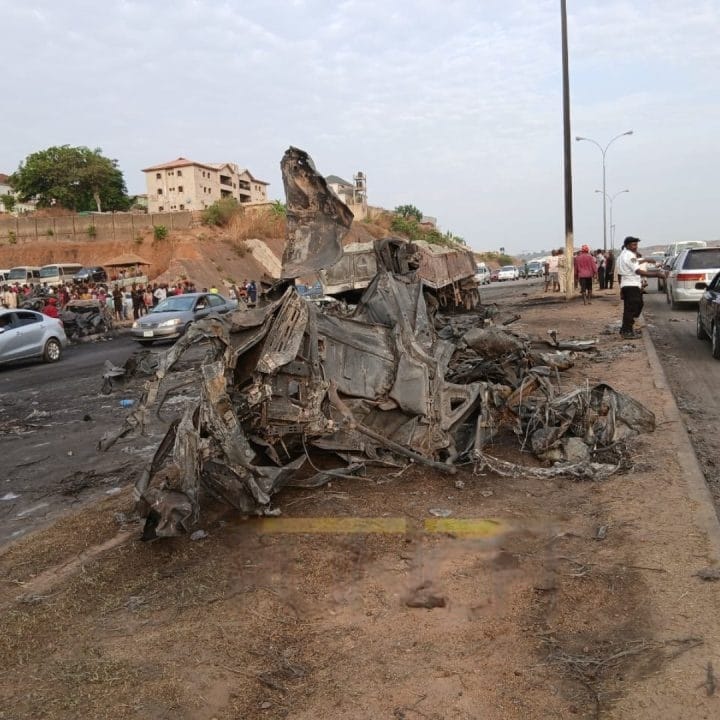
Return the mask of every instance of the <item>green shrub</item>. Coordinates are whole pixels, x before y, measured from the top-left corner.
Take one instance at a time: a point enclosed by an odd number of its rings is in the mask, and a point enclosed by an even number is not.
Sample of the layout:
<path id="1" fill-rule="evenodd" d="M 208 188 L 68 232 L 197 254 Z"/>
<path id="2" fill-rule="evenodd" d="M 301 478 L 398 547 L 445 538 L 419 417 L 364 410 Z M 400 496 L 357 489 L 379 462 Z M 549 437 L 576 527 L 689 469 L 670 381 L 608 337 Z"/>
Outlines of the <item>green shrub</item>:
<path id="1" fill-rule="evenodd" d="M 228 197 L 217 201 L 207 208 L 202 211 L 202 222 L 207 225 L 222 226 L 228 225 L 233 216 L 239 211 L 239 204 L 234 198 Z"/>
<path id="2" fill-rule="evenodd" d="M 8 239 L 10 244 L 16 244 L 17 242 L 17 236 L 15 231 L 11 230 L 8 233 Z"/>
<path id="3" fill-rule="evenodd" d="M 233 250 L 238 257 L 244 257 L 248 253 L 248 249 L 246 243 L 242 240 L 231 242 L 231 246 Z"/>
<path id="4" fill-rule="evenodd" d="M 154 226 L 153 231 L 154 241 L 161 241 L 167 238 L 168 234 L 167 226 L 162 225 Z"/>
<path id="5" fill-rule="evenodd" d="M 272 204 L 271 209 L 272 214 L 278 217 L 283 217 L 283 218 L 287 216 L 287 209 L 286 205 L 279 200 L 275 200 Z"/>
<path id="6" fill-rule="evenodd" d="M 54 231 L 52 228 L 48 228 L 46 232 L 47 236 L 50 237 L 54 236 Z"/>
<path id="7" fill-rule="evenodd" d="M 86 232 L 90 238 L 95 238 L 97 235 L 97 231 L 96 226 L 92 225 L 88 225 Z"/>

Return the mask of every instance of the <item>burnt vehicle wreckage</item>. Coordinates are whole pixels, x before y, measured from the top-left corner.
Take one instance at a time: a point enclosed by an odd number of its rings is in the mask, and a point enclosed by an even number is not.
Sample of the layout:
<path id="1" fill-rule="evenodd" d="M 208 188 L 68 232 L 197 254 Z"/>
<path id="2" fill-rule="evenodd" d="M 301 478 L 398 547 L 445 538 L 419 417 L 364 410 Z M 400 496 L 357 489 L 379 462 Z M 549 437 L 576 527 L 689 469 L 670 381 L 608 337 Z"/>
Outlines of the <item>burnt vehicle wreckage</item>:
<path id="1" fill-rule="evenodd" d="M 124 435 L 142 431 L 175 388 L 168 388 L 170 368 L 191 348 L 201 343 L 206 352 L 193 376 L 199 395 L 170 426 L 147 467 L 142 471 L 135 488 L 139 512 L 146 520 L 143 538 L 176 536 L 197 524 L 203 492 L 247 514 L 279 514 L 272 497 L 284 487 L 316 487 L 335 477 L 353 478 L 368 465 L 400 466 L 412 462 L 451 474 L 463 463 L 504 475 L 605 477 L 628 465 L 625 438 L 655 429 L 655 416 L 639 403 L 603 384 L 560 392 L 558 372 L 572 365 L 573 351 L 557 349 L 557 339 L 544 350 L 534 350 L 528 340 L 489 322 L 483 309 L 444 317 L 417 271 L 421 261 L 413 244 L 397 238 L 376 241 L 377 272 L 354 307 L 341 302 L 322 307 L 298 295 L 294 280 L 333 265 L 343 256 L 342 240 L 353 220 L 349 209 L 331 192 L 305 152 L 290 147 L 281 164 L 287 200 L 288 232 L 281 280 L 271 290 L 263 306 L 197 322 L 166 353 L 158 355 L 140 402 L 119 430 L 102 439 L 100 448 L 107 448 Z M 503 433 L 541 460 L 530 467 L 494 457 L 487 450 Z M 342 459 L 342 466 L 327 469 L 329 452 Z"/>

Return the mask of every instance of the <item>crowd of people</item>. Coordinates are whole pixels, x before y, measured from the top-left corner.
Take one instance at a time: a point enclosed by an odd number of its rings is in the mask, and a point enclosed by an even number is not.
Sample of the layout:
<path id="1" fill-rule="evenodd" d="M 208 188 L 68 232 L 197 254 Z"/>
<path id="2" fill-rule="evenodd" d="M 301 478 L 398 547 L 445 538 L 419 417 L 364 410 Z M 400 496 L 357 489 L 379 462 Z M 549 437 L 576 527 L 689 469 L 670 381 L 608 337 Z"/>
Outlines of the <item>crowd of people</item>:
<path id="1" fill-rule="evenodd" d="M 658 264 L 653 260 L 645 260 L 638 249 L 639 238 L 627 237 L 624 241 L 622 250 L 616 261 L 614 251 L 598 249 L 592 253 L 588 245 L 584 245 L 573 256 L 573 274 L 575 290 L 579 290 L 585 304 L 591 303 L 594 284 L 600 290 L 613 289 L 616 275 L 620 286 L 620 291 L 623 302 L 623 317 L 620 332 L 624 338 L 633 338 L 639 335 L 634 329 L 634 323 L 642 311 L 643 299 L 648 277 L 656 277 L 663 274 L 662 270 L 649 268 L 648 264 Z M 544 265 L 545 292 L 550 291 L 564 293 L 566 273 L 565 250 L 561 249 L 553 250 Z"/>
<path id="2" fill-rule="evenodd" d="M 616 256 L 612 250 L 603 251 L 599 249 L 592 253 L 588 245 L 583 245 L 580 250 L 575 252 L 573 258 L 573 268 L 574 288 L 580 292 L 585 304 L 591 302 L 593 287 L 596 282 L 599 290 L 612 289 L 614 285 Z M 551 250 L 551 255 L 544 264 L 545 291 L 565 293 L 566 264 L 565 249 Z"/>
<path id="3" fill-rule="evenodd" d="M 160 302 L 170 296 L 198 292 L 193 281 L 184 281 L 172 284 L 162 283 L 134 284 L 125 287 L 116 282 L 105 283 L 93 282 L 62 285 L 58 287 L 32 283 L 24 284 L 16 283 L 3 285 L 0 291 L 0 307 L 11 309 L 22 307 L 37 307 L 42 312 L 51 317 L 58 317 L 61 310 L 72 300 L 93 300 L 105 307 L 109 315 L 116 321 L 135 320 L 146 314 Z M 232 285 L 229 291 L 230 298 L 254 306 L 257 301 L 257 286 L 254 280 L 245 280 L 241 286 Z M 202 292 L 219 292 L 215 286 L 209 288 L 201 288 Z"/>
<path id="4" fill-rule="evenodd" d="M 52 317 L 58 317 L 58 313 L 72 300 L 94 300 L 106 308 L 110 316 L 117 320 L 126 320 L 137 319 L 169 295 L 180 294 L 197 291 L 191 281 L 169 286 L 165 284 L 133 284 L 126 288 L 118 284 L 90 283 L 69 284 L 53 287 L 43 284 L 22 284 L 4 285 L 0 294 L 0 303 L 4 308 L 39 307 L 40 311 Z"/>

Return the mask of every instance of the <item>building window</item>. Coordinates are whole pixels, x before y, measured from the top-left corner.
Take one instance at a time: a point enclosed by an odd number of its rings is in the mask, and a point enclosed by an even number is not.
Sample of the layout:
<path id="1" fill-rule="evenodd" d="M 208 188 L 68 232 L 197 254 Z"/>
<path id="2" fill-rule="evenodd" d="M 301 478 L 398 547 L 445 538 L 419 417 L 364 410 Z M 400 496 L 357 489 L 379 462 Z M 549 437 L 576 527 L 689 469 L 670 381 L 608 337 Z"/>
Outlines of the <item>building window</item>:
<path id="1" fill-rule="evenodd" d="M 184 210 L 185 208 L 184 204 L 180 204 L 180 207 L 179 205 L 180 210 Z"/>
<path id="2" fill-rule="evenodd" d="M 159 212 L 163 212 L 164 211 L 164 207 L 163 206 L 159 206 L 158 210 Z"/>
<path id="3" fill-rule="evenodd" d="M 157 192 L 158 195 L 162 195 L 163 193 L 163 189 L 158 187 Z"/>
<path id="4" fill-rule="evenodd" d="M 161 179 L 161 173 L 157 172 L 159 173 L 156 173 L 156 179 Z"/>
<path id="5" fill-rule="evenodd" d="M 182 171 L 180 170 L 178 170 L 177 173 L 178 176 L 182 176 Z"/>
<path id="6" fill-rule="evenodd" d="M 178 185 L 177 191 L 180 193 L 184 192 L 183 191 L 183 187 L 181 184 L 179 187 Z"/>

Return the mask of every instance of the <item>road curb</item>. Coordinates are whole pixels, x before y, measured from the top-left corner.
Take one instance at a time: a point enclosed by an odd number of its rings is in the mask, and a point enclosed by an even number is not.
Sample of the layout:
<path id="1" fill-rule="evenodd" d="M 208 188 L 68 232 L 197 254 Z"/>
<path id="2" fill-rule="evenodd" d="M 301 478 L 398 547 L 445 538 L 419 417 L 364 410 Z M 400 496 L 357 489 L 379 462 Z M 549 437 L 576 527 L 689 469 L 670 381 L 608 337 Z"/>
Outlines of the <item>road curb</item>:
<path id="1" fill-rule="evenodd" d="M 710 559 L 712 564 L 720 564 L 720 524 L 713 499 L 683 421 L 677 404 L 649 333 L 645 328 L 643 339 L 647 357 L 654 375 L 655 386 L 666 393 L 666 413 L 669 421 L 676 424 L 678 444 L 678 462 L 684 470 L 684 476 L 689 498 L 693 503 L 693 512 L 698 527 L 706 533 L 711 548 Z"/>

